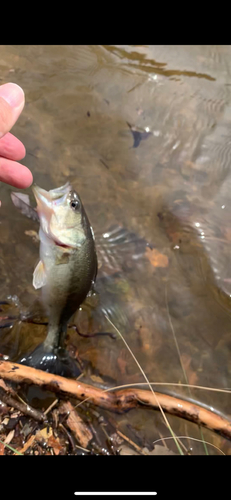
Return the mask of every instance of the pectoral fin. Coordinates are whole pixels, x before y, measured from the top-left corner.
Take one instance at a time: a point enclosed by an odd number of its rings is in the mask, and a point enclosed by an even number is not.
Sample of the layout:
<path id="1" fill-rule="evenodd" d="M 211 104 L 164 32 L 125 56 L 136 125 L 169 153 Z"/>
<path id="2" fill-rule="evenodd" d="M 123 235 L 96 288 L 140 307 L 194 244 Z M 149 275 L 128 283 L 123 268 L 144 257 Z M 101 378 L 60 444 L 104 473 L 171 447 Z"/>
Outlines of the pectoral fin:
<path id="1" fill-rule="evenodd" d="M 33 275 L 33 285 L 35 289 L 38 289 L 46 285 L 47 279 L 43 262 L 40 260 L 35 269 Z"/>

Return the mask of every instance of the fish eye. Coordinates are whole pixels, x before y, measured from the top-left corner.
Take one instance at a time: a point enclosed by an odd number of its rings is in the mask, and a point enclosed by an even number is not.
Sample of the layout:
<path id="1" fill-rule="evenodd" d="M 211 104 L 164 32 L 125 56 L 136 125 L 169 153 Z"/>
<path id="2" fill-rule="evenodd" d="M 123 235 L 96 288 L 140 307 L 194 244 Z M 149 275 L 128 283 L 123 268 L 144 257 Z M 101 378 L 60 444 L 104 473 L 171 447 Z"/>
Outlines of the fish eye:
<path id="1" fill-rule="evenodd" d="M 70 205 L 73 210 L 77 210 L 77 209 L 79 206 L 79 201 L 75 199 L 73 199 L 70 201 Z"/>

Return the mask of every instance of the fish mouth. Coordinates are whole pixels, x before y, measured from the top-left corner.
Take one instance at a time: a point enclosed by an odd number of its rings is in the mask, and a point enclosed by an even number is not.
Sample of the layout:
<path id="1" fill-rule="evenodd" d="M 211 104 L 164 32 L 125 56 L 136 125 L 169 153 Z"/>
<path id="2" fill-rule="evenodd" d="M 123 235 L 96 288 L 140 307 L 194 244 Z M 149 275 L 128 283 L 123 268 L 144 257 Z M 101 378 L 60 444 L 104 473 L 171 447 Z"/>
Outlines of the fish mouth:
<path id="1" fill-rule="evenodd" d="M 32 188 L 35 198 L 37 202 L 37 210 L 40 217 L 40 214 L 46 215 L 49 219 L 54 212 L 54 206 L 58 206 L 65 202 L 65 200 L 69 192 L 70 192 L 71 186 L 68 181 L 64 186 L 48 191 L 34 184 Z"/>
<path id="2" fill-rule="evenodd" d="M 51 203 L 51 198 L 49 192 L 40 187 L 36 185 L 32 185 L 32 190 L 36 199 L 38 205 L 42 205 L 49 206 Z"/>
<path id="3" fill-rule="evenodd" d="M 56 216 L 54 208 L 59 205 L 65 202 L 65 200 L 71 188 L 69 181 L 66 184 L 58 188 L 48 191 L 36 185 L 32 185 L 32 190 L 34 194 L 37 204 L 37 211 L 39 216 L 41 228 L 48 238 L 54 242 L 58 246 L 62 248 L 72 248 L 71 246 L 64 243 L 56 236 L 52 232 L 50 228 L 51 217 Z"/>
<path id="4" fill-rule="evenodd" d="M 32 188 L 33 193 L 35 197 L 37 204 L 37 211 L 40 219 L 40 223 L 45 233 L 48 234 L 49 224 L 52 216 L 54 212 L 52 205 L 52 201 L 48 191 L 45 190 L 41 188 L 36 185 L 33 185 Z"/>
<path id="5" fill-rule="evenodd" d="M 37 202 L 41 203 L 39 204 L 51 205 L 51 202 L 56 200 L 60 200 L 60 204 L 64 198 L 70 191 L 71 190 L 71 186 L 69 182 L 66 183 L 66 184 L 58 188 L 57 188 L 47 191 L 45 189 L 41 188 L 35 184 L 32 187 L 33 192 Z"/>
<path id="6" fill-rule="evenodd" d="M 68 180 L 66 183 L 66 184 L 58 188 L 53 189 L 49 191 L 50 196 L 52 200 L 54 200 L 58 199 L 64 195 L 68 194 L 72 188 Z"/>

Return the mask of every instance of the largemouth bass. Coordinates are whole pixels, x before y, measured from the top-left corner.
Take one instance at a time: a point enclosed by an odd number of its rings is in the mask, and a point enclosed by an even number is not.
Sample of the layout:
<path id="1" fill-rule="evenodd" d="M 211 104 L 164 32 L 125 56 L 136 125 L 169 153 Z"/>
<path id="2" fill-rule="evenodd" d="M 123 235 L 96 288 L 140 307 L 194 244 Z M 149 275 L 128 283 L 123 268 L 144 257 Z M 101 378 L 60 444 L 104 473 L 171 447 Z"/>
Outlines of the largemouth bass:
<path id="1" fill-rule="evenodd" d="M 79 307 L 93 287 L 97 273 L 97 259 L 95 245 L 94 234 L 79 196 L 68 182 L 64 186 L 48 191 L 36 186 L 32 187 L 37 203 L 37 210 L 40 222 L 39 236 L 40 240 L 40 260 L 34 271 L 33 278 L 33 286 L 37 289 L 42 288 L 42 298 L 49 320 L 47 337 L 44 342 L 40 345 L 28 356 L 21 358 L 21 363 L 65 376 L 77 376 L 81 373 L 76 362 L 69 357 L 64 344 L 67 328 L 67 323 Z"/>

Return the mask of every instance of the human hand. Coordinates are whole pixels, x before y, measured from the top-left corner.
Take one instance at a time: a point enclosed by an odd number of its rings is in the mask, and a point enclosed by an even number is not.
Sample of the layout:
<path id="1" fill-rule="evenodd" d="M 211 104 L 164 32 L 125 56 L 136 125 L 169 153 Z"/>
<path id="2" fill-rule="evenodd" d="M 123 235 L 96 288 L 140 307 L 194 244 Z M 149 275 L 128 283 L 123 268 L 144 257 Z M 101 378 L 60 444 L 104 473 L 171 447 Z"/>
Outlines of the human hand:
<path id="1" fill-rule="evenodd" d="M 11 83 L 0 85 L 0 180 L 17 188 L 25 188 L 30 186 L 33 181 L 33 176 L 29 169 L 16 161 L 23 159 L 26 153 L 25 148 L 21 141 L 9 132 L 17 120 L 23 109 L 25 102 L 24 92 L 17 84 Z"/>

